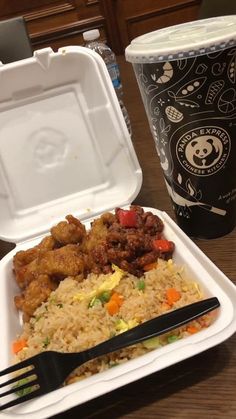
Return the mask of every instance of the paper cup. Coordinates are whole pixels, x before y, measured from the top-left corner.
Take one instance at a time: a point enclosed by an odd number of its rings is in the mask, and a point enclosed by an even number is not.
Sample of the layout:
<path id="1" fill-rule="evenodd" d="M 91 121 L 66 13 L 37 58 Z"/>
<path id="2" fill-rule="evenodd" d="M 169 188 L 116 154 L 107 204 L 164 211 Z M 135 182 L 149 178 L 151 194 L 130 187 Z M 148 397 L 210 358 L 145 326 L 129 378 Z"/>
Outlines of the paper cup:
<path id="1" fill-rule="evenodd" d="M 165 179 L 168 192 L 172 200 L 178 224 L 189 236 L 201 238 L 215 238 L 229 233 L 236 226 L 236 16 L 227 16 L 197 21 L 175 26 L 150 33 L 137 38 L 126 48 L 126 60 L 132 62 L 135 73 Z"/>

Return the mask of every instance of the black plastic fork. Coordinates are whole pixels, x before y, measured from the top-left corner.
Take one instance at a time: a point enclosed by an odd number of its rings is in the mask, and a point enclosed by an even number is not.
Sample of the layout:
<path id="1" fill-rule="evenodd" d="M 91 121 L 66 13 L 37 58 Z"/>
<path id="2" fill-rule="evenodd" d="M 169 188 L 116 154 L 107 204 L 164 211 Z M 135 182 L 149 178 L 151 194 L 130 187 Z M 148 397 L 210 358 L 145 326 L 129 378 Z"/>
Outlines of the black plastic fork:
<path id="1" fill-rule="evenodd" d="M 0 394 L 0 398 L 4 398 L 17 392 L 29 392 L 19 397 L 12 399 L 0 405 L 0 410 L 5 409 L 53 391 L 60 387 L 68 376 L 74 369 L 88 361 L 126 347 L 162 334 L 181 326 L 215 309 L 221 305 L 216 297 L 212 297 L 183 307 L 169 312 L 152 319 L 95 346 L 87 350 L 77 353 L 63 353 L 52 351 L 46 351 L 23 361 L 8 368 L 0 372 L 0 377 L 9 374 L 14 374 L 14 378 L 0 384 L 0 388 L 10 385 L 10 388 Z M 17 385 L 21 379 L 23 385 Z M 24 371 L 20 374 L 21 368 Z M 24 383 L 22 381 L 29 381 Z"/>

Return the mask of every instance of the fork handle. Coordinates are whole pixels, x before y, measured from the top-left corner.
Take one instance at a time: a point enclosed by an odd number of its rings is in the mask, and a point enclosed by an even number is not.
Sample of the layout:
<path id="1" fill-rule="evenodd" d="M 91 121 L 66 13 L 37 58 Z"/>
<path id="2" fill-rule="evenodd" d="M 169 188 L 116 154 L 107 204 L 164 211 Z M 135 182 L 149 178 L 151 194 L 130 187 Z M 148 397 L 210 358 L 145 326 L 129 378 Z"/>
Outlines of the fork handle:
<path id="1" fill-rule="evenodd" d="M 135 344 L 144 340 L 160 335 L 185 324 L 196 318 L 201 316 L 215 309 L 220 306 L 219 300 L 215 297 L 214 297 L 199 301 L 164 314 L 143 323 L 133 328 L 97 345 L 83 352 L 86 361 L 90 360 L 95 358 Z"/>

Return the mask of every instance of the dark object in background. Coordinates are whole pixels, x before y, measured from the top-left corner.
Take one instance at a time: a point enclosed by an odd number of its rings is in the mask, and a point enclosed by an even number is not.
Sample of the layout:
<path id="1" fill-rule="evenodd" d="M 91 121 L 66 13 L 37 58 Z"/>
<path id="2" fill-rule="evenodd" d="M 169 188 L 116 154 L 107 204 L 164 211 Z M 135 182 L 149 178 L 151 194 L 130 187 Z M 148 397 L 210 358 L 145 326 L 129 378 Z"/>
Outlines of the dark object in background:
<path id="1" fill-rule="evenodd" d="M 27 30 L 24 18 L 22 17 L 17 17 L 8 20 L 0 21 L 0 61 L 5 64 L 33 56 L 32 48 L 29 36 Z"/>
<path id="2" fill-rule="evenodd" d="M 198 18 L 201 19 L 219 16 L 227 15 L 236 14 L 236 4 L 235 0 L 203 0 L 200 7 Z"/>

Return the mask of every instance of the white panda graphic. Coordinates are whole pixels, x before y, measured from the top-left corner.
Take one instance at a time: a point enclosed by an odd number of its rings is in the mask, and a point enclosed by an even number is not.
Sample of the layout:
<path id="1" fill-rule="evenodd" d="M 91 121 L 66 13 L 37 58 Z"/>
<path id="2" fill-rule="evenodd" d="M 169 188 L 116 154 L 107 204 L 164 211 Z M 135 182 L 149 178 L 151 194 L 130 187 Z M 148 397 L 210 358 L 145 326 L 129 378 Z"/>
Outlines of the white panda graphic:
<path id="1" fill-rule="evenodd" d="M 223 147 L 221 141 L 217 137 L 210 135 L 205 135 L 197 137 L 191 140 L 186 147 L 185 153 L 186 157 L 190 164 L 198 168 L 208 168 L 212 166 L 217 163 L 221 156 L 223 151 Z"/>

